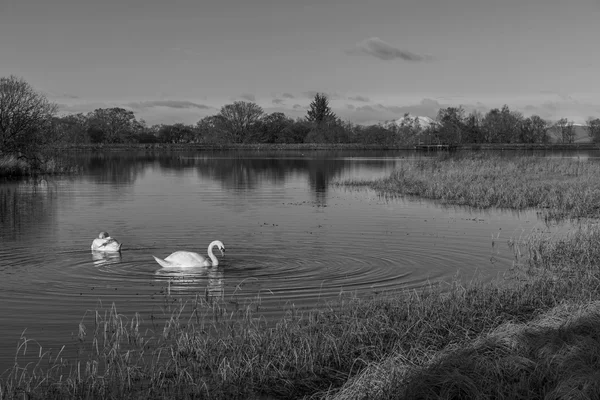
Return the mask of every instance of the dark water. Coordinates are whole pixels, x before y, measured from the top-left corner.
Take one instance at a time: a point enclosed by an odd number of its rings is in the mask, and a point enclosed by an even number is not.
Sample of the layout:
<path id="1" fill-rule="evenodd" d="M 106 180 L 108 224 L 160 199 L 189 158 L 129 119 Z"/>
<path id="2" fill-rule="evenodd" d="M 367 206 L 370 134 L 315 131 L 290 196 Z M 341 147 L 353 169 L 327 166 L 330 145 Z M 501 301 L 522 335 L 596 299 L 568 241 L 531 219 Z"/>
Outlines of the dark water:
<path id="1" fill-rule="evenodd" d="M 350 189 L 329 185 L 333 181 L 348 178 L 367 178 L 387 176 L 402 158 L 424 156 L 398 152 L 292 152 L 278 153 L 236 152 L 186 153 L 117 152 L 75 155 L 85 170 L 78 176 L 0 183 L 0 370 L 10 367 L 21 332 L 38 341 L 45 350 L 73 344 L 80 320 L 88 310 L 115 303 L 120 313 L 130 315 L 137 311 L 146 320 L 164 304 L 164 291 L 185 297 L 261 298 L 261 310 L 267 318 L 276 318 L 287 305 L 310 308 L 344 293 L 366 295 L 383 291 L 422 287 L 432 282 L 451 279 L 458 273 L 466 280 L 478 275 L 486 279 L 503 273 L 514 260 L 506 241 L 545 226 L 533 212 L 472 211 L 464 208 L 446 208 L 427 201 L 382 198 L 372 191 Z M 151 256 L 164 257 L 176 250 L 190 250 L 205 254 L 208 243 L 216 239 L 223 241 L 228 251 L 217 269 L 199 269 L 185 272 L 161 270 Z M 121 256 L 105 257 L 91 253 L 90 244 L 100 231 L 106 231 L 124 244 Z"/>

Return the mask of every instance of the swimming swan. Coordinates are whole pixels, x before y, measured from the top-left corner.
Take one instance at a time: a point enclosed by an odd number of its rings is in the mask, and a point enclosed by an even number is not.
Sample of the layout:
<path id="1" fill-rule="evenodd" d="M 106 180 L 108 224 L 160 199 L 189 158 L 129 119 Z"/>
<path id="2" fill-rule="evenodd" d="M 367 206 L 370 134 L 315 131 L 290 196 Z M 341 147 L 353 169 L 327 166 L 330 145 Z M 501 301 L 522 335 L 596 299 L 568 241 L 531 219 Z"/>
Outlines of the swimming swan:
<path id="1" fill-rule="evenodd" d="M 110 237 L 107 232 L 100 232 L 98 238 L 94 239 L 91 246 L 91 250 L 96 251 L 115 252 L 119 252 L 121 248 L 122 244 L 121 244 L 116 240 Z"/>
<path id="2" fill-rule="evenodd" d="M 221 251 L 221 255 L 224 256 L 225 247 L 221 241 L 215 240 L 208 245 L 208 255 L 210 260 L 203 256 L 195 252 L 181 251 L 174 252 L 163 260 L 154 256 L 153 256 L 157 263 L 161 265 L 164 268 L 180 268 L 199 267 L 203 266 L 205 267 L 218 266 L 218 260 L 211 250 L 216 246 Z"/>

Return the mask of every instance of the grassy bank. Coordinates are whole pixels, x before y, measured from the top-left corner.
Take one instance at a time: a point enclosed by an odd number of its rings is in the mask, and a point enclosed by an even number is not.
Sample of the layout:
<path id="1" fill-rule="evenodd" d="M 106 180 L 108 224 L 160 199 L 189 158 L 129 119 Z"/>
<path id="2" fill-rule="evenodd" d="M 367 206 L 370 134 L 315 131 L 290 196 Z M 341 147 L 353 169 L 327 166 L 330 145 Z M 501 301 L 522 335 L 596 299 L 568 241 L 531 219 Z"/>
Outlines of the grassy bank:
<path id="1" fill-rule="evenodd" d="M 55 157 L 48 158 L 43 161 L 36 164 L 33 164 L 24 159 L 19 159 L 14 156 L 4 156 L 0 158 L 0 179 L 13 179 L 32 176 L 43 175 L 51 175 L 73 173 L 78 172 L 80 168 L 76 166 L 70 165 L 60 161 Z"/>
<path id="2" fill-rule="evenodd" d="M 487 284 L 471 283 L 465 286 L 455 282 L 422 290 L 364 299 L 346 297 L 312 312 L 289 311 L 285 317 L 273 324 L 267 324 L 258 313 L 258 302 L 233 310 L 230 303 L 208 304 L 202 298 L 185 304 L 167 297 L 164 323 L 146 331 L 143 316 L 122 316 L 113 308 L 95 311 L 81 321 L 78 340 L 79 356 L 71 361 L 42 354 L 38 364 L 21 365 L 17 357 L 14 367 L 3 375 L 0 384 L 1 398 L 191 398 L 256 398 L 267 395 L 277 398 L 299 398 L 306 395 L 316 398 L 541 398 L 550 393 L 561 394 L 567 388 L 581 399 L 593 393 L 600 369 L 597 362 L 600 351 L 600 287 L 600 227 L 588 226 L 559 240 L 537 235 L 513 246 L 520 263 L 503 278 Z M 34 343 L 22 338 L 21 354 L 28 343 L 28 351 L 37 354 Z"/>
<path id="3" fill-rule="evenodd" d="M 467 153 L 462 156 L 443 156 L 429 159 L 409 160 L 402 161 L 395 171 L 387 178 L 371 181 L 345 181 L 340 184 L 350 186 L 368 186 L 386 195 L 409 195 L 438 200 L 445 203 L 483 208 L 497 207 L 514 209 L 539 208 L 548 218 L 600 218 L 600 163 L 592 161 L 580 161 L 576 159 L 521 157 L 506 157 L 492 156 L 488 154 Z"/>

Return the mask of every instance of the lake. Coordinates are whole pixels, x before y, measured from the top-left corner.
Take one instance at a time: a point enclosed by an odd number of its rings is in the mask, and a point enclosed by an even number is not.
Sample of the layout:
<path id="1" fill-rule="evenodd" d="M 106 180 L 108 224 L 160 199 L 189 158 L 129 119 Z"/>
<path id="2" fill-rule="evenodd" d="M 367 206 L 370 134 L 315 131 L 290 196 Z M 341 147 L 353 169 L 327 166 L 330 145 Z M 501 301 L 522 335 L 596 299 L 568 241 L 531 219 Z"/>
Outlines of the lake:
<path id="1" fill-rule="evenodd" d="M 515 261 L 506 241 L 538 229 L 549 229 L 533 212 L 479 211 L 458 207 L 445 207 L 429 201 L 405 198 L 389 199 L 369 190 L 348 189 L 331 183 L 348 178 L 370 178 L 387 176 L 403 158 L 429 156 L 412 152 L 390 151 L 312 151 L 266 152 L 250 151 L 180 152 L 125 151 L 117 152 L 71 154 L 84 167 L 81 175 L 0 183 L 0 371 L 12 365 L 20 334 L 37 341 L 45 351 L 74 345 L 81 317 L 100 306 L 115 304 L 119 313 L 130 315 L 137 311 L 147 322 L 162 312 L 165 291 L 185 299 L 200 296 L 238 302 L 260 300 L 260 312 L 268 319 L 276 319 L 290 306 L 308 310 L 345 293 L 366 296 L 381 292 L 421 288 L 436 282 L 452 280 L 457 274 L 465 281 L 473 278 L 488 279 L 502 274 Z M 205 254 L 207 245 L 215 239 L 223 241 L 227 251 L 217 268 L 176 271 L 161 269 L 152 256 L 165 257 L 175 250 L 190 250 Z M 91 253 L 90 244 L 100 231 L 106 231 L 124 244 L 120 255 L 109 257 Z"/>

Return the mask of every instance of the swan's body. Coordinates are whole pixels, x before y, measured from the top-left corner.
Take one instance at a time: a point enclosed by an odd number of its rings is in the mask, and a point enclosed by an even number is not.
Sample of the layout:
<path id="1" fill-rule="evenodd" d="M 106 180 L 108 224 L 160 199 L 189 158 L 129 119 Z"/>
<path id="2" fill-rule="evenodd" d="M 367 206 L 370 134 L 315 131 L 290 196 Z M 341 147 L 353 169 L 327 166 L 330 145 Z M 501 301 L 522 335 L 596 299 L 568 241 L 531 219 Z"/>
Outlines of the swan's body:
<path id="1" fill-rule="evenodd" d="M 99 251 L 91 250 L 92 258 L 94 265 L 99 266 L 117 263 L 121 261 L 121 252 L 115 252 Z"/>
<path id="2" fill-rule="evenodd" d="M 121 249 L 122 244 L 121 244 L 116 240 L 110 237 L 107 232 L 101 232 L 98 237 L 99 238 L 94 239 L 91 246 L 91 250 L 95 251 L 114 252 L 119 252 Z"/>
<path id="3" fill-rule="evenodd" d="M 153 256 L 157 263 L 161 265 L 164 268 L 180 268 L 205 267 L 218 266 L 219 262 L 215 255 L 213 253 L 212 248 L 216 246 L 221 251 L 221 255 L 224 255 L 225 247 L 221 241 L 216 240 L 210 243 L 208 247 L 208 255 L 209 259 L 195 252 L 181 251 L 176 251 L 164 259 Z"/>

